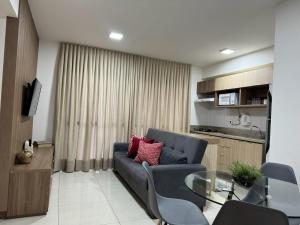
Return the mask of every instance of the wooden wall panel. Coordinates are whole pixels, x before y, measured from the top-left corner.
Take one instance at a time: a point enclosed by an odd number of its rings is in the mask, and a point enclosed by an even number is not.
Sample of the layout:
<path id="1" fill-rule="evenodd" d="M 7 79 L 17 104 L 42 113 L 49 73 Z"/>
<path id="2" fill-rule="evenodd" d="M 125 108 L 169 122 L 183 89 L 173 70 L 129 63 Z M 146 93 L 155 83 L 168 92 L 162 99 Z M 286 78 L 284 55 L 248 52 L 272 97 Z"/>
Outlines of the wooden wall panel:
<path id="1" fill-rule="evenodd" d="M 25 140 L 32 137 L 32 119 L 30 118 L 22 117 L 21 112 L 22 107 L 23 85 L 33 80 L 36 76 L 37 62 L 39 41 L 37 32 L 33 20 L 27 0 L 20 0 L 19 18 L 7 18 L 6 33 L 5 53 L 3 73 L 2 102 L 0 117 L 0 175 L 1 179 L 0 188 L 0 214 L 7 211 L 8 183 L 8 177 L 10 169 L 14 163 L 16 153 L 21 150 Z"/>
<path id="2" fill-rule="evenodd" d="M 17 64 L 16 71 L 15 91 L 14 102 L 14 127 L 12 135 L 16 138 L 14 142 L 13 141 L 11 146 L 13 153 L 16 153 L 22 149 L 22 146 L 25 140 L 32 137 L 32 125 L 33 123 L 32 118 L 23 117 L 21 114 L 22 109 L 22 105 L 23 85 L 25 85 L 29 82 L 32 82 L 36 76 L 37 64 L 39 41 L 37 32 L 35 27 L 27 0 L 21 0 L 20 5 L 18 41 Z M 15 154 L 12 154 L 12 160 L 14 163 Z"/>
<path id="3" fill-rule="evenodd" d="M 9 177 L 9 170 L 11 166 L 10 157 L 10 145 L 12 142 L 13 118 L 14 95 L 15 81 L 16 62 L 17 54 L 18 20 L 14 18 L 7 18 L 6 35 L 5 51 L 4 55 L 3 76 L 1 102 L 2 105 L 0 115 L 0 175 L 1 179 L 0 188 L 0 212 L 5 212 L 7 207 L 7 197 Z"/>

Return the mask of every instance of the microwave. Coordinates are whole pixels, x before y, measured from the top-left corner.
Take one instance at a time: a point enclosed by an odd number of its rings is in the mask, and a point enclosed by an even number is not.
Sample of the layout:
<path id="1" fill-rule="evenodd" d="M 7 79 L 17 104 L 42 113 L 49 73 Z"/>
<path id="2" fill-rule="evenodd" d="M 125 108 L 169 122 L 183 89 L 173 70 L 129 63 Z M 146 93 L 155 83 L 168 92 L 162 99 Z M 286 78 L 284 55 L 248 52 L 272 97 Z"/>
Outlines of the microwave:
<path id="1" fill-rule="evenodd" d="M 223 106 L 230 105 L 236 105 L 238 104 L 238 100 L 239 94 L 237 93 L 228 93 L 224 94 L 219 94 L 219 105 L 221 106 L 225 105 Z"/>

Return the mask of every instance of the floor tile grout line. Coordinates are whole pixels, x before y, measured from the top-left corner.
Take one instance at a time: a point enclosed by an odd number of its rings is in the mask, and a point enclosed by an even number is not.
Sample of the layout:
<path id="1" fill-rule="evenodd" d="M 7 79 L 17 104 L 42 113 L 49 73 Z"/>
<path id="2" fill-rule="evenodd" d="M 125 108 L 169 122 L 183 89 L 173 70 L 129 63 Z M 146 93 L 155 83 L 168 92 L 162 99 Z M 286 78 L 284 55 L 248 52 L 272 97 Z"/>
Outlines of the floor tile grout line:
<path id="1" fill-rule="evenodd" d="M 144 221 L 144 219 L 139 219 L 135 220 L 123 221 L 125 223 L 135 222 Z M 111 205 L 110 203 L 110 201 L 107 196 L 105 192 L 102 190 L 102 191 L 110 205 Z M 118 215 L 117 218 L 120 224 L 121 225 L 122 221 L 119 220 Z M 97 179 L 97 183 L 99 184 L 100 188 L 101 190 L 102 188 L 102 187 L 99 183 Z M 150 220 L 154 223 L 152 224 L 157 224 L 150 218 L 148 219 Z M 118 180 L 121 185 L 123 185 L 122 182 L 120 182 L 119 178 Z M 113 207 L 111 206 L 112 210 L 114 211 Z M 113 170 L 112 173 L 114 173 Z M 147 220 L 146 218 L 145 220 Z"/>
<path id="2" fill-rule="evenodd" d="M 102 192 L 104 199 L 106 202 L 106 204 L 110 209 L 115 217 L 116 221 L 114 222 L 109 223 L 105 223 L 105 225 L 113 225 L 117 224 L 120 225 L 124 222 L 125 223 L 135 223 L 141 221 L 143 221 L 143 219 L 137 219 L 125 221 L 121 221 L 118 216 L 117 212 L 114 208 L 110 198 L 109 197 L 108 193 L 106 193 L 106 192 L 103 185 L 101 185 L 101 175 L 97 176 L 97 174 L 100 172 L 96 171 L 93 170 L 91 171 L 92 179 L 96 179 L 96 186 L 99 191 Z M 57 224 L 60 225 L 60 219 L 61 215 L 60 211 L 61 205 L 61 197 L 62 185 L 62 181 L 63 175 L 62 177 L 62 172 L 58 172 L 58 191 L 57 196 L 58 201 L 57 203 L 58 205 L 57 209 L 58 213 L 57 218 Z M 113 177 L 111 178 L 115 178 L 114 175 L 109 173 L 110 174 L 104 174 L 105 175 L 109 175 Z M 154 224 L 156 223 L 154 221 L 150 219 Z M 103 177 L 104 180 L 107 177 Z M 109 179 L 108 179 L 109 181 L 111 180 Z M 120 185 L 122 185 L 121 182 Z"/>
<path id="3" fill-rule="evenodd" d="M 110 202 L 110 201 L 106 194 L 103 190 L 102 186 L 101 185 L 96 177 L 96 171 L 94 171 L 93 175 L 94 175 L 98 185 L 105 197 L 105 198 L 107 201 L 113 212 L 117 219 L 119 224 L 121 225 L 121 222 L 118 217 Z M 139 220 L 127 221 L 122 221 L 126 223 L 135 222 L 143 221 L 143 219 L 137 219 Z M 150 219 L 153 223 L 154 224 L 156 223 L 151 219 Z M 108 225 L 110 224 L 105 224 Z"/>
<path id="4" fill-rule="evenodd" d="M 121 222 L 118 217 L 115 211 L 112 206 L 112 205 L 109 200 L 107 196 L 106 195 L 106 194 L 103 190 L 103 189 L 98 180 L 96 176 L 96 171 L 93 171 L 93 175 L 96 180 L 97 183 L 99 188 L 104 196 L 108 204 L 112 211 L 118 222 L 116 223 L 121 224 Z M 99 173 L 100 175 L 100 170 Z"/>

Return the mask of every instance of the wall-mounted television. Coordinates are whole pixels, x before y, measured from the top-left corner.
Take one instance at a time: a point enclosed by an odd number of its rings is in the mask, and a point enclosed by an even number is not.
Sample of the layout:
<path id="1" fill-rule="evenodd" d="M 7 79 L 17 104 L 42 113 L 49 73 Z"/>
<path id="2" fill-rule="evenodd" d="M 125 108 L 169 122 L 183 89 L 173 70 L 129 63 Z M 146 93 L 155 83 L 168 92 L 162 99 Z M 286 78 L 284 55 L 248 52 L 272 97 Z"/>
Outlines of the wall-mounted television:
<path id="1" fill-rule="evenodd" d="M 34 79 L 32 83 L 28 83 L 27 86 L 24 86 L 23 103 L 22 110 L 22 114 L 23 116 L 32 117 L 35 115 L 37 108 L 39 100 L 41 90 L 42 86 L 40 82 L 36 79 Z"/>

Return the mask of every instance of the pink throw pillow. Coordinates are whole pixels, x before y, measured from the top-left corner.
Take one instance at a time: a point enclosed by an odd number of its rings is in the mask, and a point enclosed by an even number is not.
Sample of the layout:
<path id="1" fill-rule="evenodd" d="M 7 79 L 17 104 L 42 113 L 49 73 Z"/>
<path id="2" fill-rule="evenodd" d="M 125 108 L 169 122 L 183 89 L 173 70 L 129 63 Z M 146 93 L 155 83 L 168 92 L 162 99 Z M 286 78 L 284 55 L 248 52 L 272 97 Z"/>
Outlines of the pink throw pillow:
<path id="1" fill-rule="evenodd" d="M 140 142 L 141 141 L 143 141 L 147 143 L 153 143 L 154 141 L 154 140 L 146 138 L 147 137 L 140 137 L 133 135 L 131 138 L 127 154 L 129 158 L 130 157 L 132 158 L 136 157 L 138 150 Z"/>
<path id="2" fill-rule="evenodd" d="M 136 162 L 142 163 L 144 161 L 148 162 L 150 166 L 154 165 L 158 165 L 162 147 L 163 145 L 163 143 L 154 143 L 152 144 L 146 143 L 143 141 L 142 140 L 139 144 L 139 148 L 137 154 L 137 155 L 134 160 Z"/>

